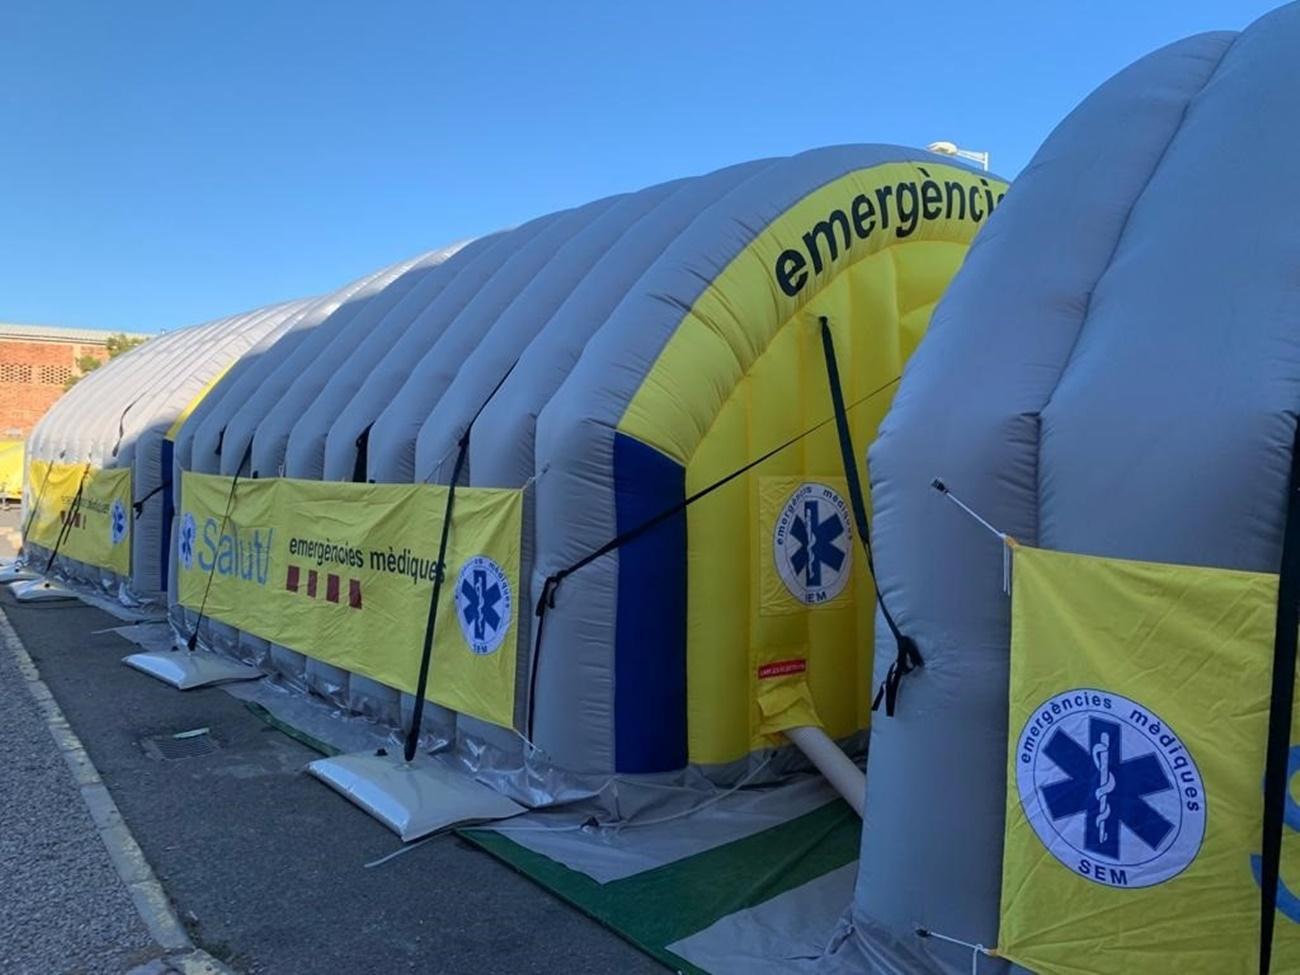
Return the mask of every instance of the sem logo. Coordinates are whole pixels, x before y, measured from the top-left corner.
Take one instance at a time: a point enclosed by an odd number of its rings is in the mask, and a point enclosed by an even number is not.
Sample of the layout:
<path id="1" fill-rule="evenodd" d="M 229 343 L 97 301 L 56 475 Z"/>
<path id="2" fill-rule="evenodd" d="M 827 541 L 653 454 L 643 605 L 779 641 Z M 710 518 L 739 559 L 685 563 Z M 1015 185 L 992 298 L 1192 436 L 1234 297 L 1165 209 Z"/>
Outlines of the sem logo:
<path id="1" fill-rule="evenodd" d="M 840 594 L 848 581 L 851 565 L 852 531 L 846 503 L 836 491 L 825 484 L 809 482 L 801 485 L 793 492 L 776 520 L 773 539 L 773 554 L 778 573 L 789 592 L 802 603 L 812 605 L 828 602 Z"/>
<path id="2" fill-rule="evenodd" d="M 127 533 L 128 521 L 125 507 L 120 499 L 115 499 L 110 510 L 110 540 L 112 545 L 116 545 L 122 542 Z"/>
<path id="3" fill-rule="evenodd" d="M 508 579 L 499 565 L 489 557 L 479 555 L 470 559 L 460 571 L 455 592 L 457 615 L 463 635 L 472 653 L 479 655 L 491 654 L 499 648 L 510 626 L 512 606 L 512 595 Z"/>
<path id="4" fill-rule="evenodd" d="M 178 541 L 179 556 L 182 567 L 187 570 L 193 567 L 197 529 L 196 521 L 192 512 L 186 512 L 182 518 L 181 529 Z"/>
<path id="5" fill-rule="evenodd" d="M 1074 689 L 1053 696 L 1036 709 L 1021 732 L 1016 753 L 1016 780 L 1022 807 L 1040 840 L 1058 861 L 1089 881 L 1109 886 L 1140 888 L 1166 882 L 1179 874 L 1198 856 L 1206 826 L 1206 798 L 1199 769 L 1179 738 L 1155 713 L 1126 697 L 1096 689 Z"/>

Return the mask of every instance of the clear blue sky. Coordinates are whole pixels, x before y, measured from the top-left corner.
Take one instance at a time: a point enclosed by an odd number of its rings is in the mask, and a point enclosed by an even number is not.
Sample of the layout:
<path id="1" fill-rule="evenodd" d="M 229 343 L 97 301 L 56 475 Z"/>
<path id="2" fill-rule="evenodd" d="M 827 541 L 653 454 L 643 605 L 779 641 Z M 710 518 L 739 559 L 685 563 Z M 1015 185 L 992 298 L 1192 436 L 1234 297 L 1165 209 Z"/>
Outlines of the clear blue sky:
<path id="1" fill-rule="evenodd" d="M 1013 177 L 1056 122 L 1096 85 L 1141 54 L 1193 32 L 1243 26 L 1276 4 L 1249 0 L 1013 0 L 978 3 L 901 0 L 794 2 L 695 0 L 464 3 L 386 0 L 164 0 L 157 2 L 6 0 L 0 17 L 0 320 L 142 330 L 178 327 L 278 300 L 325 291 L 389 262 L 565 206 L 739 161 L 835 143 L 885 141 L 916 145 L 943 138 L 992 152 L 994 170 Z"/>

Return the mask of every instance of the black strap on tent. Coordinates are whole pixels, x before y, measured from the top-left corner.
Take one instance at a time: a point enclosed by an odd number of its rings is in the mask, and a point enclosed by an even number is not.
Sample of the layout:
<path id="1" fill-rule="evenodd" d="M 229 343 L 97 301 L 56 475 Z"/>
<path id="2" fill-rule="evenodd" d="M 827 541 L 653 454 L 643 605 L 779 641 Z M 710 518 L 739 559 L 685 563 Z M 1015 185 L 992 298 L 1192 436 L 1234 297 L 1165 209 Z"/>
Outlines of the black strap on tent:
<path id="1" fill-rule="evenodd" d="M 528 738 L 533 738 L 534 712 L 541 647 L 546 613 L 555 607 L 556 593 L 565 578 L 664 523 L 695 503 L 834 421 L 833 417 L 828 417 L 738 468 L 716 481 L 612 539 L 570 565 L 551 574 L 545 579 L 535 612 L 538 618 L 531 664 L 527 710 L 528 714 Z M 847 406 L 850 410 L 867 402 L 895 385 L 901 377 L 895 377 Z"/>
<path id="2" fill-rule="evenodd" d="M 143 393 L 129 403 L 122 411 L 119 418 L 119 426 L 117 439 L 112 449 L 110 456 L 116 457 L 123 441 L 125 429 L 124 424 L 125 418 L 130 409 L 143 397 Z"/>
<path id="3" fill-rule="evenodd" d="M 517 359 L 502 376 L 486 399 L 481 404 L 471 418 L 457 444 L 457 455 L 449 485 L 441 532 L 419 670 L 415 692 L 415 700 L 411 721 L 404 744 L 404 760 L 409 763 L 414 759 L 417 749 L 424 707 L 441 591 L 445 576 L 445 561 L 454 507 L 455 491 L 467 458 L 473 426 L 485 408 L 513 371 Z"/>
<path id="4" fill-rule="evenodd" d="M 1300 420 L 1298 416 L 1292 454 L 1279 581 L 1264 785 L 1263 831 L 1260 875 L 1261 893 L 1259 975 L 1268 975 L 1270 969 L 1284 820 L 1287 801 L 1288 760 L 1292 725 L 1297 654 L 1297 627 L 1300 622 Z"/>
<path id="5" fill-rule="evenodd" d="M 237 486 L 241 478 L 244 466 L 250 463 L 253 445 L 251 438 L 232 480 L 222 520 L 219 527 L 218 537 L 223 536 L 232 512 Z M 206 607 L 218 561 L 214 559 L 207 578 L 203 596 L 193 629 L 187 641 L 187 649 L 192 652 L 196 650 L 201 623 L 205 616 Z M 252 472 L 252 477 L 256 478 L 256 472 Z"/>
<path id="6" fill-rule="evenodd" d="M 84 486 L 91 467 L 89 461 L 83 469 L 76 491 L 65 515 L 60 530 L 45 566 L 44 573 L 48 575 L 52 569 L 63 543 L 69 535 L 75 519 L 78 515 L 84 491 Z"/>
<path id="7" fill-rule="evenodd" d="M 429 606 L 411 724 L 408 730 L 404 747 L 404 759 L 409 763 L 414 759 L 417 749 L 422 720 L 440 596 L 445 575 L 445 561 L 453 512 L 456 487 L 468 450 L 471 424 L 460 439 L 444 512 L 432 591 Z"/>
<path id="8" fill-rule="evenodd" d="M 138 518 L 143 512 L 144 504 L 154 496 L 166 490 L 170 489 L 172 482 L 168 479 L 139 499 L 132 503 L 134 513 Z"/>
<path id="9" fill-rule="evenodd" d="M 365 427 L 355 441 L 356 453 L 352 477 L 352 481 L 358 483 L 364 483 L 367 477 L 368 457 L 368 444 L 373 422 Z"/>
<path id="10" fill-rule="evenodd" d="M 47 463 L 45 476 L 35 498 L 32 509 L 28 514 L 27 520 L 22 529 L 19 550 L 21 555 L 26 547 L 26 540 L 31 527 L 39 510 L 52 473 L 53 462 Z M 61 458 L 64 452 L 60 452 Z"/>
<path id="11" fill-rule="evenodd" d="M 903 677 L 924 663 L 915 642 L 901 631 L 888 608 L 877 584 L 864 494 L 857 467 L 857 457 L 846 412 L 832 333 L 827 316 L 820 316 L 819 320 L 827 373 L 846 481 L 856 528 L 862 544 L 878 606 L 896 644 L 896 656 L 873 701 L 872 710 L 878 710 L 883 700 L 886 715 L 892 717 L 895 713 L 900 684 Z"/>

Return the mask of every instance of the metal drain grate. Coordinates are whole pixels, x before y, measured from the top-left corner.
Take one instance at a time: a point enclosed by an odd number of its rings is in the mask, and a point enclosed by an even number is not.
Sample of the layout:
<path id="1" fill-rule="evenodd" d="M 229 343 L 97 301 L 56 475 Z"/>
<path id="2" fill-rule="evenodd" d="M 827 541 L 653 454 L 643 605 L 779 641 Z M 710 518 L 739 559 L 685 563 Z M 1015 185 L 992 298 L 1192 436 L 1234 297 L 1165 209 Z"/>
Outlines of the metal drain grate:
<path id="1" fill-rule="evenodd" d="M 191 733 L 165 734 L 148 737 L 142 740 L 142 745 L 147 754 L 156 759 L 172 761 L 205 756 L 213 753 L 218 750 L 219 746 L 216 740 L 205 730 L 197 734 Z"/>

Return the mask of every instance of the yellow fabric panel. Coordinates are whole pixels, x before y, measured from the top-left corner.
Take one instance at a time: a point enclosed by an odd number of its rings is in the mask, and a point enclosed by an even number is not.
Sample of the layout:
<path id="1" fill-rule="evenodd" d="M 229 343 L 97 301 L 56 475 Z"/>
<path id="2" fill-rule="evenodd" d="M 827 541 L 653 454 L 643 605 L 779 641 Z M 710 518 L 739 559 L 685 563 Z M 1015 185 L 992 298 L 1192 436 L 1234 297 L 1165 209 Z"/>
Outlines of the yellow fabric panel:
<path id="1" fill-rule="evenodd" d="M 25 444 L 23 440 L 0 441 L 0 496 L 9 497 L 18 497 L 22 490 Z"/>
<path id="2" fill-rule="evenodd" d="M 1087 975 L 1124 971 L 1212 975 L 1256 972 L 1260 892 L 1251 864 L 1260 847 L 1264 771 L 1277 593 L 1276 575 L 1086 557 L 1019 547 L 1014 558 L 1007 808 L 999 952 L 1031 970 Z M 1276 972 L 1300 971 L 1300 807 L 1293 787 L 1284 844 L 1273 966 Z"/>
<path id="3" fill-rule="evenodd" d="M 170 426 L 165 435 L 165 439 L 174 441 L 186 421 L 196 408 L 220 381 L 233 365 L 233 361 L 215 375 L 185 407 Z"/>
<path id="4" fill-rule="evenodd" d="M 279 478 L 240 480 L 222 532 L 232 479 L 184 472 L 178 552 L 180 602 L 195 610 L 205 603 L 209 617 L 410 693 L 416 687 L 447 490 L 446 486 L 325 482 Z M 459 487 L 456 493 L 445 580 L 440 596 L 427 695 L 431 701 L 509 728 L 514 718 L 522 491 Z"/>
<path id="5" fill-rule="evenodd" d="M 687 312 L 621 417 L 619 429 L 684 464 L 687 494 L 702 488 L 832 416 L 817 317 L 827 314 L 834 332 L 845 397 L 849 404 L 897 378 L 986 213 L 1005 191 L 1005 184 L 966 169 L 935 163 L 893 163 L 859 170 L 814 191 L 777 218 L 715 278 Z M 875 605 L 871 580 L 852 525 L 836 430 L 830 424 L 687 510 L 688 554 L 687 644 L 689 752 L 692 762 L 711 764 L 742 759 L 750 750 L 778 743 L 780 730 L 804 723 L 819 723 L 835 737 L 868 727 Z M 859 464 L 892 397 L 893 387 L 849 411 Z M 812 524 L 837 538 L 821 539 L 818 551 L 843 565 L 824 574 L 830 586 L 805 586 L 795 577 L 821 578 L 822 559 L 806 564 L 798 534 Z M 896 205 L 887 226 L 884 212 L 911 193 L 910 221 Z M 963 201 L 978 200 L 979 220 Z"/>
<path id="6" fill-rule="evenodd" d="M 75 464 L 32 460 L 27 500 L 32 509 L 26 538 L 52 552 L 57 544 L 61 555 L 125 575 L 130 574 L 132 511 L 130 468 L 100 469 L 87 463 Z"/>
<path id="7" fill-rule="evenodd" d="M 779 216 L 715 278 L 686 314 L 622 416 L 618 430 L 654 446 L 685 465 L 711 425 L 724 400 L 770 342 L 775 331 L 794 316 L 846 268 L 902 243 L 945 242 L 968 246 L 981 223 L 973 219 L 946 218 L 946 202 L 939 206 L 940 217 L 901 223 L 896 210 L 888 228 L 879 215 L 859 221 L 867 235 L 856 233 L 855 203 L 864 197 L 869 203 L 906 186 L 915 195 L 952 184 L 979 198 L 982 213 L 987 199 L 1004 193 L 1007 185 L 959 167 L 933 163 L 889 163 L 853 172 L 816 190 Z M 785 254 L 803 255 L 802 287 L 791 297 L 781 286 L 780 261 Z M 818 226 L 831 230 L 837 243 L 830 245 L 824 229 L 819 237 Z M 812 253 L 816 249 L 822 272 L 814 272 Z"/>
<path id="8" fill-rule="evenodd" d="M 690 760 L 710 765 L 737 760 L 752 750 L 777 743 L 780 730 L 802 724 L 821 724 L 831 736 L 845 737 L 868 726 L 875 606 L 872 584 L 852 521 L 835 424 L 826 422 L 815 432 L 688 509 L 687 695 Z M 834 280 L 778 330 L 721 407 L 712 426 L 696 447 L 686 470 L 686 493 L 698 491 L 777 445 L 800 435 L 833 416 L 818 316 L 829 317 L 863 483 L 867 484 L 864 455 L 891 401 L 894 381 L 922 333 L 940 291 L 958 267 L 967 249 L 959 244 L 918 240 L 864 258 Z M 844 530 L 836 546 L 844 555 L 846 579 L 833 597 L 809 606 L 782 580 L 777 543 L 778 521 L 800 515 L 801 498 L 818 500 L 819 518 L 837 514 Z M 853 406 L 883 385 L 889 388 Z"/>

